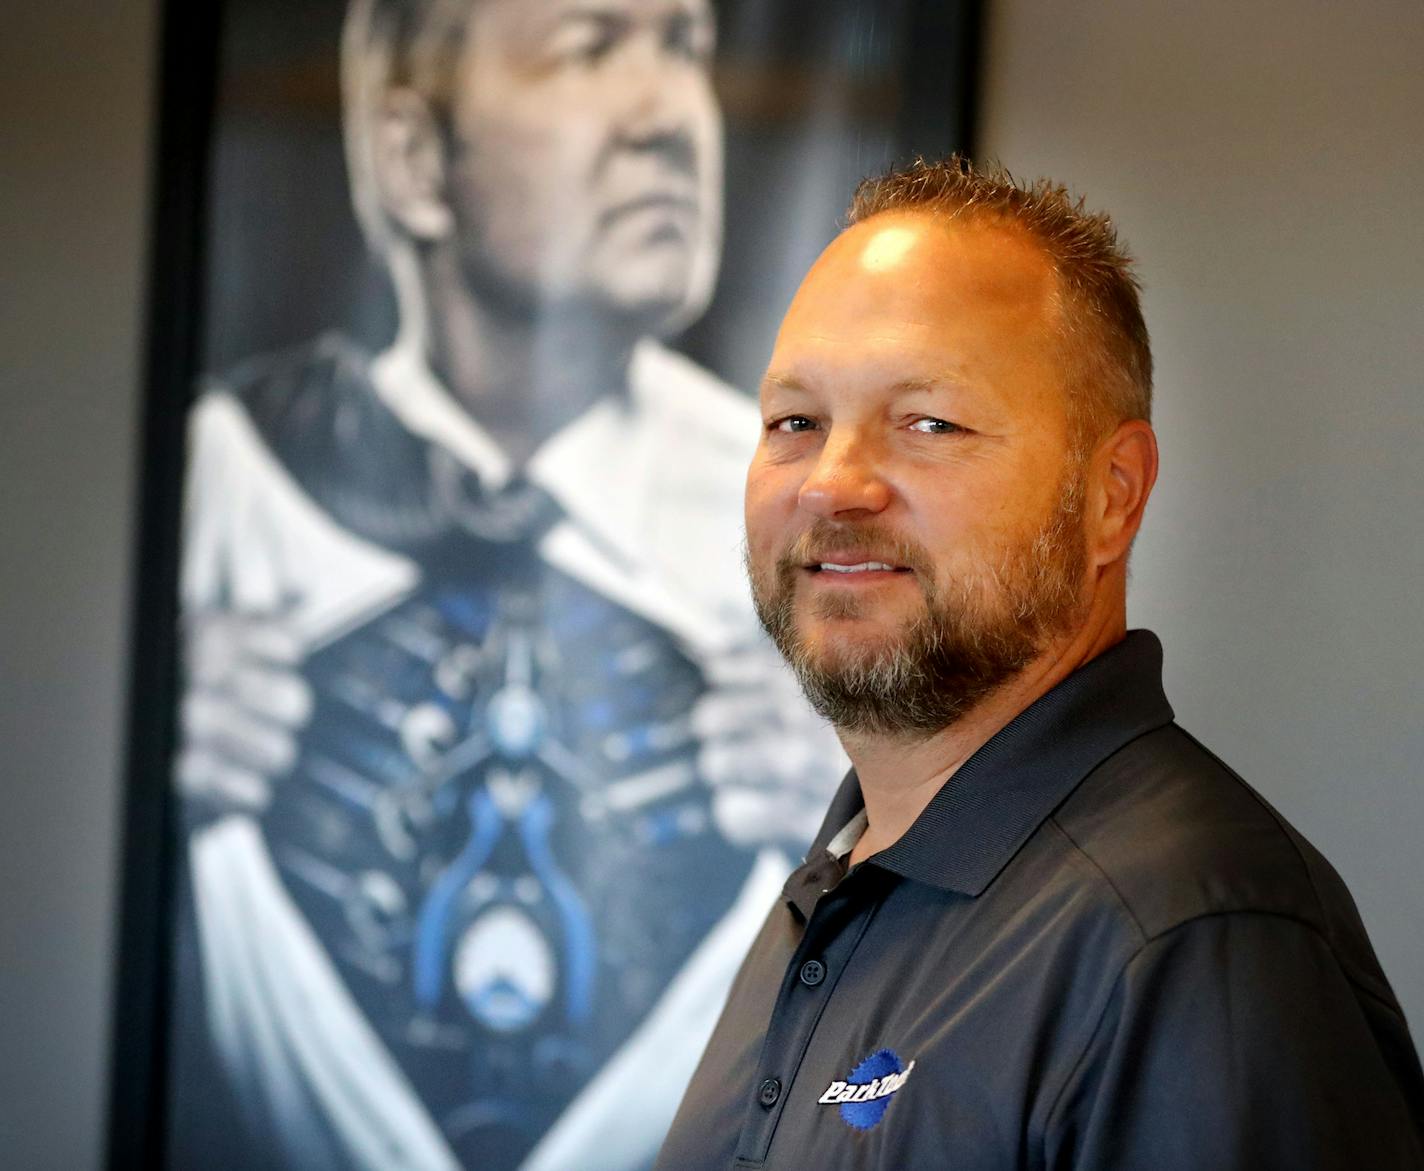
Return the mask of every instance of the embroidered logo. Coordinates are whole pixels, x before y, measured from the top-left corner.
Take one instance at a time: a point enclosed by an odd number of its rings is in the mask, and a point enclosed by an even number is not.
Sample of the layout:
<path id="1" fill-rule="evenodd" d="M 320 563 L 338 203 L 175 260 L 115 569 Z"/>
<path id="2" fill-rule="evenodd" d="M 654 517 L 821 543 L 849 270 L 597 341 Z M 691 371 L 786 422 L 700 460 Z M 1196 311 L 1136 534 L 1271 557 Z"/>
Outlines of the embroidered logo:
<path id="1" fill-rule="evenodd" d="M 856 1130 L 869 1130 L 879 1123 L 889 1105 L 890 1099 L 907 1081 L 915 1065 L 913 1060 L 905 1067 L 891 1049 L 881 1048 L 858 1063 L 845 1081 L 833 1081 L 817 1101 L 823 1105 L 838 1105 L 841 1119 Z"/>

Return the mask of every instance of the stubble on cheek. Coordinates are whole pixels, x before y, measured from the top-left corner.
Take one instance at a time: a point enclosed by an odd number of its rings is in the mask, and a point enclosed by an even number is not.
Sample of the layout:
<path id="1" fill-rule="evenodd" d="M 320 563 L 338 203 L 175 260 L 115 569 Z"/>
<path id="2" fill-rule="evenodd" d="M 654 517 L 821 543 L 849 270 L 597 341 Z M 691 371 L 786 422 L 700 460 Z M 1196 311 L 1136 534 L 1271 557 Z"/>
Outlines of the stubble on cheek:
<path id="1" fill-rule="evenodd" d="M 1057 508 L 1038 531 L 940 583 L 916 546 L 876 540 L 876 531 L 830 526 L 819 534 L 831 540 L 818 546 L 814 527 L 773 564 L 750 572 L 758 615 L 775 644 L 794 669 L 813 708 L 843 731 L 912 736 L 945 728 L 1028 664 L 1052 636 L 1071 627 L 1079 615 L 1086 553 L 1081 526 L 1081 480 L 1068 479 Z M 805 635 L 807 619 L 874 618 L 887 598 L 821 590 L 809 599 L 798 597 L 807 563 L 814 563 L 814 551 L 832 549 L 837 534 L 859 536 L 852 544 L 871 559 L 914 568 L 924 604 L 916 612 L 888 609 L 886 626 L 866 637 L 828 632 L 825 638 L 810 640 Z"/>

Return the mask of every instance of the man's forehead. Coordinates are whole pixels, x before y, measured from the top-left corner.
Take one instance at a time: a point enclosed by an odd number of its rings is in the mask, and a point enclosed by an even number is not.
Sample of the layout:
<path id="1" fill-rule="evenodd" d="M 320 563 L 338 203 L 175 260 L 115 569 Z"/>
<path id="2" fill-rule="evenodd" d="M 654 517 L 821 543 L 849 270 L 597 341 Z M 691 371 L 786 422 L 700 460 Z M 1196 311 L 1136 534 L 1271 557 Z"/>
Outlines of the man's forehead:
<path id="1" fill-rule="evenodd" d="M 779 339 L 834 341 L 839 333 L 868 340 L 883 332 L 891 340 L 902 335 L 912 340 L 986 316 L 1019 321 L 1023 329 L 1036 330 L 1058 322 L 1058 279 L 1049 258 L 1024 233 L 991 225 L 951 221 L 923 214 L 876 216 L 843 232 L 821 254 L 798 289 L 785 315 Z"/>
<path id="2" fill-rule="evenodd" d="M 818 276 L 866 284 L 908 282 L 930 292 L 934 284 L 952 280 L 982 296 L 1037 300 L 1054 293 L 1057 282 L 1053 264 L 1041 246 L 1028 233 L 1012 223 L 973 215 L 912 210 L 885 212 L 849 227 L 829 244 L 808 275 L 808 280 Z"/>
<path id="3" fill-rule="evenodd" d="M 849 228 L 826 249 L 798 290 L 782 324 L 762 388 L 764 394 L 792 394 L 846 384 L 900 397 L 912 393 L 972 392 L 1014 397 L 1013 387 L 1037 381 L 1060 365 L 1061 319 L 1056 272 L 1044 252 L 1021 231 L 996 225 L 921 214 L 886 213 Z"/>

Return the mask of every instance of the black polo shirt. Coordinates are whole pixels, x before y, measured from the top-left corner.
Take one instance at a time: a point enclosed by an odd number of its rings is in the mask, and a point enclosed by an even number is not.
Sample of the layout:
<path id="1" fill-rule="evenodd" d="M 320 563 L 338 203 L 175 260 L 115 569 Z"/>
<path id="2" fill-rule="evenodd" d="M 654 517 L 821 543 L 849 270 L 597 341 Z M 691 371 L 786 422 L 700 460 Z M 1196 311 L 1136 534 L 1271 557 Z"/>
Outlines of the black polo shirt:
<path id="1" fill-rule="evenodd" d="M 1136 631 L 1021 713 L 956 772 L 900 841 L 847 872 L 826 846 L 863 806 L 854 773 L 842 785 L 806 863 L 792 875 L 744 964 L 656 1165 L 659 1171 L 748 1168 L 788 1171 L 1063 1168 L 1102 1171 L 1424 1168 L 1424 1079 L 1400 1008 L 1378 965 L 1347 890 L 1328 863 L 1252 790 L 1176 724 L 1160 685 L 1161 646 L 1151 633 Z"/>

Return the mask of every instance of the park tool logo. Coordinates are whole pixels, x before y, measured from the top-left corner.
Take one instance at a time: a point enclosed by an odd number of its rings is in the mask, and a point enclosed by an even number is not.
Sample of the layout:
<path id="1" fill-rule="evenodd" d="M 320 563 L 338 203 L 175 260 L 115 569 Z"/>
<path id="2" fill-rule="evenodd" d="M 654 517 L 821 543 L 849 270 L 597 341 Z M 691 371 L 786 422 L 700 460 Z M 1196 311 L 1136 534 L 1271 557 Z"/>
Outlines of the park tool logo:
<path id="1" fill-rule="evenodd" d="M 891 1049 L 881 1048 L 858 1063 L 845 1081 L 833 1081 L 817 1101 L 823 1105 L 838 1105 L 841 1119 L 856 1130 L 869 1130 L 879 1123 L 889 1105 L 891 1097 L 905 1084 L 914 1068 L 914 1060 L 905 1067 Z"/>

